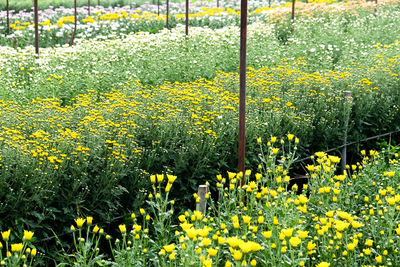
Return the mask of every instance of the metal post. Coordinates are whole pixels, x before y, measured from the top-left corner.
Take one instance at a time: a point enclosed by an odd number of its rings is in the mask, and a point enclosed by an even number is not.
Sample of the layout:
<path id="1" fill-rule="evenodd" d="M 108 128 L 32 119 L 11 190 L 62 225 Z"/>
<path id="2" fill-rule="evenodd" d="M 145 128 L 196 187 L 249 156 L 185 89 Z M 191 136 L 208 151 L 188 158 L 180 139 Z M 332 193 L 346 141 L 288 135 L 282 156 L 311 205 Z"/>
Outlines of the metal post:
<path id="1" fill-rule="evenodd" d="M 198 193 L 197 194 L 200 200 L 196 205 L 196 210 L 200 211 L 203 214 L 205 214 L 206 208 L 206 195 L 208 192 L 208 186 L 206 185 L 200 185 L 198 189 Z"/>
<path id="2" fill-rule="evenodd" d="M 344 172 L 346 171 L 347 159 L 347 138 L 349 119 L 351 110 L 352 92 L 350 91 L 345 91 L 344 94 L 345 97 L 344 98 L 345 105 L 343 106 L 345 107 L 344 114 L 345 118 L 344 125 L 344 135 L 342 153 L 342 171 Z"/>
<path id="3" fill-rule="evenodd" d="M 7 35 L 11 34 L 10 33 L 10 29 L 9 14 L 9 0 L 7 0 L 6 3 L 7 20 Z"/>
<path id="4" fill-rule="evenodd" d="M 292 12 L 291 16 L 292 24 L 295 18 L 295 0 L 292 0 Z"/>
<path id="5" fill-rule="evenodd" d="M 245 123 L 246 89 L 246 71 L 247 33 L 247 0 L 241 0 L 241 18 L 240 41 L 240 88 L 239 111 L 239 129 L 238 152 L 238 171 L 243 173 L 242 184 L 244 183 L 245 159 Z"/>
<path id="6" fill-rule="evenodd" d="M 38 21 L 38 0 L 34 0 L 34 15 L 35 33 L 35 52 L 38 56 L 39 54 L 39 42 Z"/>
<path id="7" fill-rule="evenodd" d="M 75 35 L 76 35 L 77 25 L 77 0 L 74 0 L 74 30 L 71 38 L 70 45 L 71 47 L 74 43 Z"/>
<path id="8" fill-rule="evenodd" d="M 157 12 L 158 10 L 158 16 L 160 16 L 160 0 L 158 0 L 158 7 Z"/>
<path id="9" fill-rule="evenodd" d="M 185 25 L 186 23 L 185 27 L 186 25 L 185 32 L 186 36 L 188 35 L 189 19 L 189 0 L 186 0 L 186 20 Z"/>
<path id="10" fill-rule="evenodd" d="M 90 0 L 88 0 L 88 16 L 90 16 L 90 12 L 91 4 Z"/>
<path id="11" fill-rule="evenodd" d="M 374 11 L 376 16 L 378 4 L 378 0 L 374 0 L 375 4 Z"/>
<path id="12" fill-rule="evenodd" d="M 219 9 L 219 0 L 217 0 L 217 6 Z"/>
<path id="13" fill-rule="evenodd" d="M 167 4 L 166 8 L 167 6 L 166 15 L 166 28 L 169 29 L 169 0 L 167 0 Z"/>

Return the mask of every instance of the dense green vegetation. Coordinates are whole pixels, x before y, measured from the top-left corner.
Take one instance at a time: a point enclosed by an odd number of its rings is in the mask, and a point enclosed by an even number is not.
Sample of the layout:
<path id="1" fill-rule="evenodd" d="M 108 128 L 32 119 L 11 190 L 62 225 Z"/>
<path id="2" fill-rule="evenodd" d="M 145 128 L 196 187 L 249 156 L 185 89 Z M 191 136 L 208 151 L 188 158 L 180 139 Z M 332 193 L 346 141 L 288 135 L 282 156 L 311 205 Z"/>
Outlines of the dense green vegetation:
<path id="1" fill-rule="evenodd" d="M 209 181 L 212 199 L 221 203 L 209 215 L 221 218 L 213 222 L 198 214 L 190 221 L 191 211 L 179 223 L 190 222 L 197 229 L 211 228 L 203 238 L 210 238 L 219 231 L 225 239 L 236 236 L 244 242 L 254 241 L 264 248 L 246 252 L 244 247 L 221 243 L 220 254 L 212 259 L 213 264 L 223 265 L 227 262 L 245 265 L 253 260 L 264 266 L 285 260 L 285 264 L 314 266 L 333 257 L 324 234 L 328 232 L 336 236 L 335 260 L 331 266 L 355 261 L 364 264 L 396 262 L 395 244 L 398 219 L 390 211 L 382 217 L 376 216 L 377 223 L 369 226 L 367 215 L 377 215 L 383 209 L 394 211 L 399 203 L 395 186 L 398 177 L 397 147 L 380 155 L 374 151 L 364 154 L 363 163 L 349 165 L 346 177 L 336 168 L 340 158 L 318 153 L 318 160 L 309 165 L 293 165 L 295 148 L 297 157 L 302 157 L 341 145 L 345 134 L 351 142 L 400 128 L 400 23 L 400 5 L 395 2 L 380 7 L 377 16 L 370 7 L 355 8 L 349 4 L 341 4 L 344 11 L 327 13 L 319 8 L 311 12 L 307 5 L 293 24 L 278 17 L 288 17 L 282 8 L 270 15 L 254 12 L 262 20 L 249 24 L 248 39 L 246 165 L 256 176 L 247 176 L 248 188 L 238 187 L 238 174 L 229 174 L 229 180 L 214 179 L 218 174 L 236 170 L 239 42 L 239 29 L 235 15 L 231 14 L 224 19 L 203 17 L 196 21 L 200 27 L 191 27 L 189 36 L 185 36 L 183 26 L 153 34 L 146 32 L 114 35 L 100 30 L 90 37 L 81 36 L 74 45 L 42 48 L 39 56 L 33 55 L 34 47 L 13 48 L 9 46 L 0 46 L 0 217 L 0 230 L 12 229 L 9 244 L 19 244 L 24 229 L 32 229 L 39 240 L 69 231 L 73 218 L 92 216 L 116 234 L 112 219 L 147 206 L 146 211 L 132 221 L 141 226 L 128 245 L 123 226 L 118 229 L 123 234 L 122 243 L 112 243 L 111 253 L 95 250 L 99 229 L 90 235 L 82 232 L 83 219 L 76 221 L 75 243 L 63 237 L 59 239 L 66 251 L 51 254 L 51 259 L 69 265 L 76 260 L 83 265 L 120 264 L 129 260 L 133 266 L 152 264 L 165 266 L 175 259 L 176 265 L 206 264 L 213 255 L 204 248 L 199 252 L 194 252 L 198 245 L 184 226 L 178 227 L 177 215 L 172 217 L 170 208 L 178 212 L 194 205 L 192 195 L 199 185 Z M 286 191 L 289 180 L 299 173 L 303 174 L 307 171 L 312 179 L 309 190 L 310 197 L 299 207 L 294 196 Z M 282 229 L 308 231 L 306 239 L 290 234 L 279 240 Z M 376 231 L 392 219 L 387 243 Z M 21 246 L 13 246 L 19 262 L 29 240 L 29 232 Z M 266 228 L 257 222 L 260 215 L 269 226 L 277 218 L 283 228 Z M 168 189 L 151 178 L 154 173 L 165 174 Z M 54 241 L 38 245 L 39 250 L 47 254 L 55 248 Z M 183 264 L 184 247 L 190 247 L 190 261 Z M 263 232 L 272 231 L 274 249 Z M 318 256 L 308 248 L 308 242 L 316 243 Z M 348 154 L 357 157 L 359 148 L 352 146 Z M 383 199 L 366 207 L 378 193 Z M 330 226 L 315 218 L 327 215 Z M 364 242 L 374 239 L 374 250 Z M 242 216 L 249 216 L 252 223 L 242 222 Z M 240 219 L 239 228 L 235 226 L 234 214 Z M 241 201 L 249 198 L 247 211 Z M 171 235 L 176 229 L 184 239 Z M 351 91 L 352 98 L 345 98 L 345 91 Z M 100 241 L 102 249 L 109 241 Z M 77 258 L 67 256 L 73 250 Z M 348 119 L 350 123 L 346 132 L 345 123 Z M 116 29 L 124 23 L 115 22 Z M 290 210 L 297 210 L 295 214 L 288 215 Z M 325 231 L 320 234 L 317 224 Z M 240 252 L 229 251 L 229 246 Z M 228 232 L 221 228 L 224 222 Z"/>

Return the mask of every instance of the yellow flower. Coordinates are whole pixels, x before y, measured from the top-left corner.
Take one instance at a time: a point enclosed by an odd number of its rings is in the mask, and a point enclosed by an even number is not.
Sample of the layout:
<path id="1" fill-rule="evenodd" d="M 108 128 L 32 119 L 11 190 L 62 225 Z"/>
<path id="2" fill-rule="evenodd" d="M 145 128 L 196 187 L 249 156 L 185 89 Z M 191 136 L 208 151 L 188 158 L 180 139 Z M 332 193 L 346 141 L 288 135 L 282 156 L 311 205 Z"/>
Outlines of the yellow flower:
<path id="1" fill-rule="evenodd" d="M 16 244 L 11 244 L 11 251 L 14 252 L 21 252 L 24 246 L 22 243 L 18 243 Z"/>
<path id="2" fill-rule="evenodd" d="M 30 241 L 32 238 L 34 234 L 34 233 L 30 231 L 24 230 L 24 235 L 23 240 L 25 240 Z"/>
<path id="3" fill-rule="evenodd" d="M 378 256 L 376 258 L 375 256 L 375 260 L 378 262 L 376 263 L 382 263 L 382 256 Z"/>
<path id="4" fill-rule="evenodd" d="M 293 228 L 289 228 L 287 229 L 283 229 L 282 232 L 286 237 L 288 237 L 292 236 L 293 232 Z"/>
<path id="5" fill-rule="evenodd" d="M 316 246 L 316 244 L 311 241 L 310 240 L 307 244 L 307 248 L 309 251 L 313 250 Z"/>
<path id="6" fill-rule="evenodd" d="M 293 134 L 287 134 L 288 140 L 291 141 L 293 140 L 294 136 Z"/>
<path id="7" fill-rule="evenodd" d="M 37 252 L 37 249 L 35 248 L 34 247 L 31 251 L 31 255 L 36 256 Z"/>
<path id="8" fill-rule="evenodd" d="M 215 256 L 218 252 L 218 249 L 210 248 L 208 248 L 207 251 L 208 251 L 208 255 L 211 257 Z"/>
<path id="9" fill-rule="evenodd" d="M 157 179 L 157 182 L 161 183 L 164 179 L 164 174 L 158 174 L 156 175 Z"/>
<path id="10" fill-rule="evenodd" d="M 320 158 L 322 158 L 326 157 L 327 154 L 324 152 L 316 152 L 315 155 Z"/>
<path id="11" fill-rule="evenodd" d="M 236 250 L 233 254 L 234 255 L 232 255 L 235 260 L 238 261 L 242 258 L 242 254 L 240 250 Z"/>
<path id="12" fill-rule="evenodd" d="M 356 229 L 361 227 L 365 225 L 360 222 L 354 221 L 352 221 L 352 227 Z"/>
<path id="13" fill-rule="evenodd" d="M 371 250 L 372 249 L 368 248 L 363 250 L 365 255 L 370 255 L 371 254 Z"/>
<path id="14" fill-rule="evenodd" d="M 373 244 L 373 240 L 367 239 L 365 243 L 367 246 L 372 246 Z"/>
<path id="15" fill-rule="evenodd" d="M 230 261 L 228 261 L 230 260 L 226 261 L 225 266 L 226 267 L 231 267 L 232 265 Z"/>
<path id="16" fill-rule="evenodd" d="M 151 175 L 150 178 L 151 183 L 155 183 L 156 181 L 156 176 L 155 175 Z"/>
<path id="17" fill-rule="evenodd" d="M 257 264 L 257 262 L 254 258 L 252 261 L 251 259 L 250 265 L 252 266 L 256 266 Z"/>
<path id="18" fill-rule="evenodd" d="M 119 228 L 120 232 L 124 234 L 125 232 L 126 234 L 126 226 L 124 224 L 120 224 L 122 225 L 119 225 Z"/>
<path id="19" fill-rule="evenodd" d="M 269 238 L 272 236 L 272 231 L 266 231 L 262 232 L 262 235 L 266 238 L 268 239 Z"/>
<path id="20" fill-rule="evenodd" d="M 249 224 L 251 221 L 251 217 L 246 215 L 247 216 L 242 216 L 242 218 L 245 224 Z"/>
<path id="21" fill-rule="evenodd" d="M 202 241 L 203 245 L 207 247 L 208 246 L 211 244 L 212 240 L 208 238 L 204 238 Z"/>
<path id="22" fill-rule="evenodd" d="M 2 237 L 4 241 L 8 241 L 10 234 L 11 231 L 9 230 L 7 231 L 1 232 Z"/>
<path id="23" fill-rule="evenodd" d="M 237 237 L 230 237 L 226 239 L 226 241 L 230 246 L 230 247 L 234 248 L 238 246 L 239 246 L 239 244 L 241 240 Z"/>
<path id="24" fill-rule="evenodd" d="M 75 219 L 75 221 L 77 225 L 78 228 L 81 228 L 85 222 L 86 220 L 87 219 L 79 218 L 77 219 Z"/>
<path id="25" fill-rule="evenodd" d="M 165 189 L 165 192 L 169 192 L 172 186 L 172 184 L 171 183 L 167 183 L 167 185 Z"/>
<path id="26" fill-rule="evenodd" d="M 168 182 L 169 183 L 173 184 L 172 183 L 177 179 L 177 176 L 167 174 Z"/>
<path id="27" fill-rule="evenodd" d="M 317 265 L 315 266 L 318 267 L 329 267 L 330 265 L 330 263 L 326 262 L 322 262 Z"/>
<path id="28" fill-rule="evenodd" d="M 347 248 L 351 251 L 353 251 L 356 246 L 357 245 L 353 243 L 349 243 L 348 245 L 347 243 Z"/>
<path id="29" fill-rule="evenodd" d="M 171 245 L 166 245 L 162 247 L 164 248 L 166 252 L 171 253 L 175 248 L 176 247 L 175 244 L 169 244 Z"/>
<path id="30" fill-rule="evenodd" d="M 301 243 L 301 239 L 298 237 L 291 237 L 289 240 L 290 243 L 292 247 L 296 247 L 297 246 Z"/>
<path id="31" fill-rule="evenodd" d="M 297 233 L 301 239 L 307 238 L 308 236 L 308 231 L 306 231 L 298 230 Z"/>
<path id="32" fill-rule="evenodd" d="M 96 225 L 93 229 L 93 232 L 96 233 L 98 232 L 100 228 Z"/>
<path id="33" fill-rule="evenodd" d="M 174 260 L 175 258 L 175 253 L 174 252 L 170 254 L 169 257 L 170 260 Z"/>
<path id="34" fill-rule="evenodd" d="M 391 197 L 386 199 L 389 205 L 393 206 L 394 204 L 395 206 L 396 200 L 394 197 Z"/>
<path id="35" fill-rule="evenodd" d="M 92 224 L 93 218 L 94 217 L 87 217 L 86 220 L 88 225 L 90 226 Z"/>

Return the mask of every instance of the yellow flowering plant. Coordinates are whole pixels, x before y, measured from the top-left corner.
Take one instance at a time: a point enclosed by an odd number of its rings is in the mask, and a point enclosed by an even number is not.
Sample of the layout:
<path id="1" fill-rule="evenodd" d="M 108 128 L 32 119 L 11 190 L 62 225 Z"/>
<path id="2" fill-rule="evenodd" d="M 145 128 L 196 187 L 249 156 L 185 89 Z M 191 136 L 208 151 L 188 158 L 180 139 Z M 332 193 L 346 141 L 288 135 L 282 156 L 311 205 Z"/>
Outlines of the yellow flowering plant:
<path id="1" fill-rule="evenodd" d="M 36 261 L 35 261 L 37 250 L 32 243 L 35 239 L 34 232 L 28 230 L 24 230 L 22 242 L 15 238 L 11 237 L 11 231 L 10 229 L 6 231 L 0 231 L 1 235 L 2 241 L 0 241 L 0 265 L 7 266 L 33 266 Z"/>
<path id="2" fill-rule="evenodd" d="M 83 218 L 81 217 L 74 220 L 76 224 L 77 229 L 71 224 L 70 230 L 73 236 L 73 253 L 72 255 L 66 252 L 60 239 L 56 236 L 58 243 L 61 247 L 61 262 L 60 264 L 64 265 L 75 264 L 79 264 L 85 266 L 93 266 L 97 264 L 106 265 L 108 261 L 104 260 L 104 254 L 100 253 L 99 245 L 101 239 L 104 234 L 104 230 L 97 225 L 92 226 L 93 221 L 93 217 L 89 216 L 90 217 Z"/>

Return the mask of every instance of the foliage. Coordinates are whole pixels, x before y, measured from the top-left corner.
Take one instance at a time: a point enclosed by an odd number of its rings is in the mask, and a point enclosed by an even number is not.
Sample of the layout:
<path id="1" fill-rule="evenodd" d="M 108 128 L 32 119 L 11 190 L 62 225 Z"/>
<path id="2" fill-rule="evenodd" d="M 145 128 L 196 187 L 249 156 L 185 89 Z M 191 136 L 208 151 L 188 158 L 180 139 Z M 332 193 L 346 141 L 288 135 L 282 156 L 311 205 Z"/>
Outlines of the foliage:
<path id="1" fill-rule="evenodd" d="M 400 197 L 398 184 L 400 176 L 399 154 L 373 151 L 360 151 L 364 158 L 362 162 L 349 166 L 343 173 L 336 170 L 341 158 L 318 152 L 312 158 L 313 164 L 307 165 L 308 175 L 308 184 L 303 185 L 300 193 L 295 191 L 300 188 L 296 185 L 288 192 L 287 187 L 291 179 L 289 175 L 299 140 L 290 133 L 287 138 L 280 140 L 273 136 L 265 141 L 259 139 L 261 164 L 254 175 L 249 169 L 244 173 L 229 172 L 225 175 L 218 175 L 210 181 L 218 188 L 216 192 L 203 196 L 193 195 L 196 201 L 204 197 L 210 206 L 205 213 L 189 210 L 176 214 L 174 210 L 174 202 L 168 196 L 176 177 L 171 175 L 151 175 L 149 180 L 153 185 L 154 192 L 147 195 L 149 207 L 140 209 L 138 215 L 132 213 L 130 223 L 118 225 L 119 233 L 115 238 L 104 234 L 112 252 L 107 260 L 98 261 L 97 265 L 155 266 L 320 266 L 393 264 L 399 260 L 397 244 L 400 240 L 400 220 L 398 216 Z M 80 218 L 75 220 L 79 233 L 78 240 L 82 245 L 75 244 L 76 265 L 86 262 L 99 253 L 97 248 L 100 229 L 97 225 L 91 229 L 92 218 L 88 216 L 89 221 L 86 240 L 81 235 L 86 219 Z M 158 222 L 170 220 L 172 214 L 179 225 L 166 223 L 168 238 L 157 229 Z M 75 227 L 71 226 L 74 237 L 76 233 Z M 89 231 L 93 232 L 93 237 L 89 238 Z M 83 243 L 89 240 L 85 249 Z"/>

